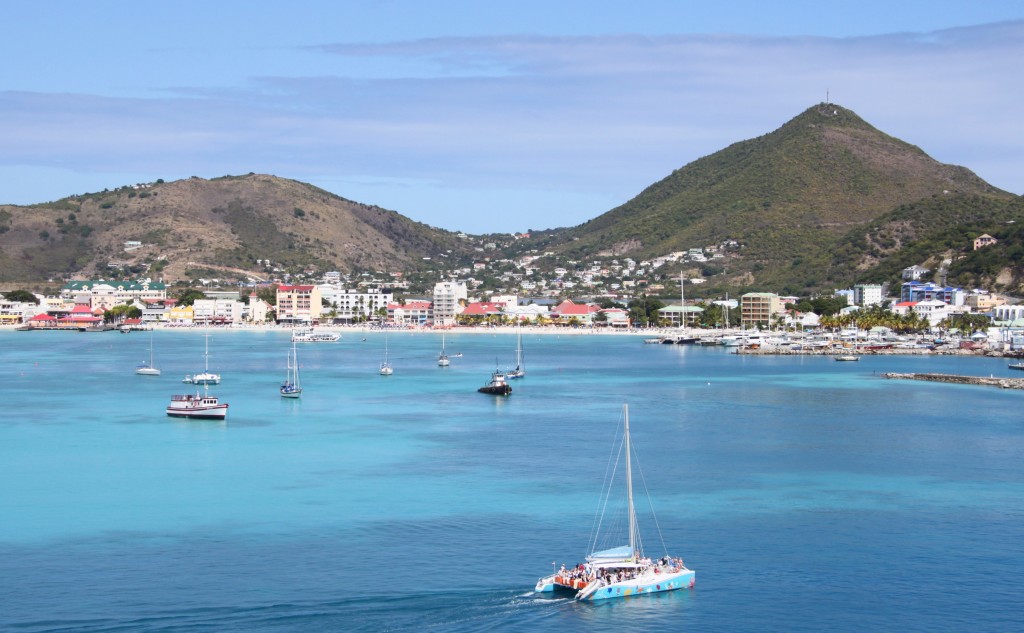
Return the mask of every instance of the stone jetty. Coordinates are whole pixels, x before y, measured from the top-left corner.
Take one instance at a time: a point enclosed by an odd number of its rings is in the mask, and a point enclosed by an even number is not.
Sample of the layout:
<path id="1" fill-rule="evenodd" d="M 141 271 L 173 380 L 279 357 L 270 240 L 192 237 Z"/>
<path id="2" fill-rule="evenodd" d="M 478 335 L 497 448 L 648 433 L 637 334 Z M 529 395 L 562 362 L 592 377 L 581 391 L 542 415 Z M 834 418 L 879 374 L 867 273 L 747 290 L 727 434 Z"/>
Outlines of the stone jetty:
<path id="1" fill-rule="evenodd" d="M 1024 389 L 1024 379 L 968 376 L 931 373 L 902 373 L 888 372 L 881 375 L 885 378 L 894 379 L 921 380 L 926 381 L 973 385 L 992 386 L 1004 389 Z"/>

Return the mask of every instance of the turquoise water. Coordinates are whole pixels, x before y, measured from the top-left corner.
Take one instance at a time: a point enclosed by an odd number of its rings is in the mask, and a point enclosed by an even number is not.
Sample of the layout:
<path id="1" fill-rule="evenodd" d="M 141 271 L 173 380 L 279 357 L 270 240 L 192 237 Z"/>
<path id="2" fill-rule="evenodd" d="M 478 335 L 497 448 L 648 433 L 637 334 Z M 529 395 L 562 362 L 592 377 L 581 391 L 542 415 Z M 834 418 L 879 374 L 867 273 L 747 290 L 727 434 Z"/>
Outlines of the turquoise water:
<path id="1" fill-rule="evenodd" d="M 0 375 L 4 383 L 0 443 L 0 629 L 23 631 L 436 631 L 649 630 L 805 631 L 882 629 L 1004 631 L 1019 628 L 1019 573 L 1024 567 L 1024 393 L 986 388 L 883 380 L 884 371 L 1011 375 L 1004 360 L 979 358 L 866 357 L 856 364 L 821 358 L 736 356 L 718 348 L 643 345 L 640 338 L 524 335 L 528 374 L 506 399 L 476 393 L 496 364 L 513 364 L 514 336 L 447 334 L 450 368 L 436 367 L 441 335 L 393 333 L 387 342 L 395 376 L 377 375 L 385 343 L 381 334 L 346 333 L 340 343 L 299 345 L 305 392 L 300 400 L 281 399 L 276 390 L 285 374 L 288 337 L 280 332 L 215 332 L 210 338 L 210 367 L 225 377 L 212 391 L 231 404 L 227 423 L 174 420 L 163 413 L 171 393 L 184 393 L 180 378 L 202 367 L 204 338 L 196 331 L 159 331 L 154 337 L 159 377 L 135 376 L 134 366 L 149 356 L 146 334 L 0 333 Z M 585 552 L 612 441 L 627 401 L 646 490 L 650 491 L 661 534 L 669 550 L 698 572 L 696 589 L 598 605 L 532 596 L 533 583 L 556 562 L 574 564 Z M 657 532 L 644 531 L 648 553 L 661 554 Z"/>

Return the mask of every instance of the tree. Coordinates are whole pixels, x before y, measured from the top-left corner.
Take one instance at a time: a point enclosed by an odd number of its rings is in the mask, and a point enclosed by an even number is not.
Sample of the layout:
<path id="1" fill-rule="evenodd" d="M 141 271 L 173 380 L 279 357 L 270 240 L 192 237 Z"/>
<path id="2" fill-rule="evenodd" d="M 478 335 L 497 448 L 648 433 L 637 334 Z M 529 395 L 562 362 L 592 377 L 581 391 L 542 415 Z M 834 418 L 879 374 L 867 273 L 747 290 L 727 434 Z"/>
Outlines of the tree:
<path id="1" fill-rule="evenodd" d="M 196 299 L 207 299 L 206 295 L 201 291 L 196 289 L 187 289 L 178 295 L 177 300 L 177 305 L 182 306 L 189 306 L 193 305 Z"/>
<path id="2" fill-rule="evenodd" d="M 111 308 L 104 313 L 104 321 L 108 323 L 112 323 L 121 321 L 127 318 L 140 318 L 143 312 L 137 307 L 127 304 L 122 304 Z"/>
<path id="3" fill-rule="evenodd" d="M 27 290 L 19 289 L 3 293 L 3 295 L 7 300 L 17 302 L 39 304 L 37 297 Z"/>

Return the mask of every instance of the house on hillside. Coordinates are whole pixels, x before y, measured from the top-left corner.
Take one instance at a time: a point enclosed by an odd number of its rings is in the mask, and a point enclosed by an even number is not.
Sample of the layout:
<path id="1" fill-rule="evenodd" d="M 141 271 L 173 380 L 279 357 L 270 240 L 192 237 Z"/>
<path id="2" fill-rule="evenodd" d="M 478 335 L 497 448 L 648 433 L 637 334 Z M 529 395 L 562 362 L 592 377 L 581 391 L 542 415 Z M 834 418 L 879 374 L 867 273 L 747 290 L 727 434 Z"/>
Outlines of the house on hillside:
<path id="1" fill-rule="evenodd" d="M 977 250 L 981 248 L 995 244 L 999 241 L 990 235 L 986 234 L 982 234 L 973 240 L 973 250 Z"/>
<path id="2" fill-rule="evenodd" d="M 931 270 L 917 265 L 913 265 L 902 270 L 902 279 L 908 281 L 918 281 Z"/>

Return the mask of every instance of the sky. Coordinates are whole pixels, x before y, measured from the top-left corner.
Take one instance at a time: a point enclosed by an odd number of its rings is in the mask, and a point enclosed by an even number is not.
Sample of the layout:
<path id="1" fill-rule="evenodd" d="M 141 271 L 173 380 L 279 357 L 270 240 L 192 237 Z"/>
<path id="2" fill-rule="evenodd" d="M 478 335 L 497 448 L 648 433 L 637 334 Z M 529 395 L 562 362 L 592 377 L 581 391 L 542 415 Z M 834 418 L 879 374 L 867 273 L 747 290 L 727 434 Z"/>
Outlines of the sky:
<path id="1" fill-rule="evenodd" d="M 32 204 L 159 179 L 266 173 L 310 183 L 348 199 L 389 209 L 428 225 L 473 233 L 514 232 L 578 225 L 624 203 L 680 167 L 739 141 L 766 134 L 825 99 L 850 109 L 882 131 L 916 145 L 938 161 L 965 166 L 997 188 L 1024 194 L 1024 2 L 987 0 L 817 1 L 556 0 L 476 1 L 446 0 L 216 0 L 161 2 L 56 0 L 0 3 L 2 73 L 0 77 L 0 204 Z"/>

